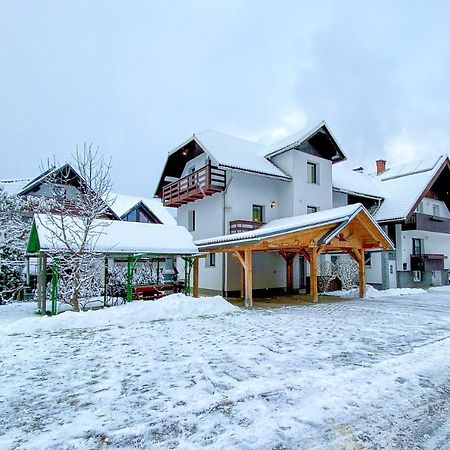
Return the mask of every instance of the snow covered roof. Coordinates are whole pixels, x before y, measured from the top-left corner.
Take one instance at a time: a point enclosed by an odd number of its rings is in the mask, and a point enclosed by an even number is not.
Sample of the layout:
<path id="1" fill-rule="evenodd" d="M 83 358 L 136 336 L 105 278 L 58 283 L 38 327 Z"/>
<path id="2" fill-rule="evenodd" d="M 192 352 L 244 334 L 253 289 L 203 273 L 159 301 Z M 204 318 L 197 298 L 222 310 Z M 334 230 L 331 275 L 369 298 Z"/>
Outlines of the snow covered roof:
<path id="1" fill-rule="evenodd" d="M 446 162 L 448 163 L 448 155 L 439 155 L 441 156 L 393 167 L 387 170 L 378 177 L 382 180 L 383 188 L 390 193 L 376 213 L 374 218 L 379 222 L 399 220 L 404 220 L 411 212 L 414 207 L 424 193 L 428 185 Z"/>
<path id="2" fill-rule="evenodd" d="M 246 140 L 213 130 L 206 130 L 198 133 L 195 133 L 193 137 L 202 148 L 211 158 L 217 165 L 224 167 L 238 169 L 253 172 L 285 179 L 291 178 L 263 156 L 268 152 L 266 147 Z"/>
<path id="3" fill-rule="evenodd" d="M 367 196 L 382 199 L 388 197 L 389 193 L 385 190 L 381 181 L 375 177 L 371 175 L 351 170 L 338 166 L 333 166 L 332 183 L 333 189 L 343 192 L 363 196 Z"/>
<path id="4" fill-rule="evenodd" d="M 111 201 L 109 202 L 111 208 L 118 217 L 122 218 L 141 203 L 149 209 L 163 224 L 170 225 L 176 225 L 176 221 L 170 212 L 168 208 L 164 207 L 162 201 L 158 198 L 153 198 L 153 199 L 127 195 L 111 193 L 110 196 Z"/>
<path id="5" fill-rule="evenodd" d="M 29 183 L 31 179 L 25 179 L 4 180 L 0 180 L 0 187 L 4 189 L 5 192 L 9 195 L 16 195 Z"/>
<path id="6" fill-rule="evenodd" d="M 185 227 L 173 225 L 153 224 L 112 220 L 96 220 L 94 225 L 100 233 L 94 240 L 92 252 L 112 254 L 133 254 L 146 253 L 158 255 L 192 255 L 198 253 L 198 247 L 194 244 L 192 236 Z M 65 246 L 58 237 L 62 235 L 58 227 L 46 215 L 36 214 L 34 220 L 27 250 L 31 253 L 42 251 L 50 252 L 64 250 Z M 74 230 L 80 225 L 81 221 L 80 217 L 65 217 L 64 221 L 67 230 Z M 75 245 L 81 238 L 76 231 L 71 234 Z M 58 216 L 54 216 L 59 221 L 63 220 Z"/>
<path id="7" fill-rule="evenodd" d="M 325 121 L 321 121 L 319 124 L 306 132 L 302 131 L 293 134 L 277 141 L 267 147 L 265 155 L 267 158 L 271 158 L 276 155 L 284 152 L 299 145 L 303 142 L 311 138 L 316 134 L 322 132 L 328 135 L 334 143 L 336 148 L 336 154 L 332 158 L 333 161 L 341 161 L 346 159 L 346 156 L 336 139 L 331 132 Z"/>
<path id="8" fill-rule="evenodd" d="M 367 211 L 362 204 L 358 203 L 341 207 L 309 214 L 284 218 L 275 220 L 268 223 L 255 230 L 198 240 L 194 243 L 202 249 L 207 249 L 212 247 L 231 245 L 238 243 L 253 242 L 266 238 L 308 229 L 314 228 L 325 225 L 347 223 L 359 213 L 362 211 L 366 214 L 368 218 L 392 246 L 393 246 L 389 239 Z M 327 240 L 334 236 L 326 236 Z"/>

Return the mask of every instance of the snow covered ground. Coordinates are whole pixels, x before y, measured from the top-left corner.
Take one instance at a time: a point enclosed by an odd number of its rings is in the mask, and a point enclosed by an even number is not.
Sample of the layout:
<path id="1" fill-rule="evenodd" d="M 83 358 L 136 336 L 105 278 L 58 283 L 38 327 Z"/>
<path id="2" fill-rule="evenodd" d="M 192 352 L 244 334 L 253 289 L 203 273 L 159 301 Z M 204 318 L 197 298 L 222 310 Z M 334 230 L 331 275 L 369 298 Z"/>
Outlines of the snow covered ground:
<path id="1" fill-rule="evenodd" d="M 82 313 L 89 320 L 76 327 L 67 322 L 71 314 L 54 318 L 30 317 L 35 305 L 13 304 L 0 307 L 0 449 L 95 449 L 99 448 L 262 449 L 441 449 L 450 448 L 450 289 L 438 289 L 425 294 L 359 299 L 286 308 L 243 310 L 225 304 L 218 297 L 215 304 L 200 306 L 193 314 L 186 314 L 186 305 L 181 298 L 173 312 L 175 318 L 171 320 L 160 302 L 138 303 L 108 310 Z M 149 309 L 153 306 L 157 312 L 151 321 Z M 104 317 L 116 315 L 117 324 Z"/>

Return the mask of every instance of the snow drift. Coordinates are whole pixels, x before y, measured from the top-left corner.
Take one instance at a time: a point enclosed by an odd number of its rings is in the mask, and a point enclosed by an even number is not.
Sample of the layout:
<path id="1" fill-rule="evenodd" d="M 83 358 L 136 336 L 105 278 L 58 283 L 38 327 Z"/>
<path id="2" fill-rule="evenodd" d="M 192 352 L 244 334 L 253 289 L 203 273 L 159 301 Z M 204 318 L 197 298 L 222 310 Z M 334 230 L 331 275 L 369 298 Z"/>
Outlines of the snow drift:
<path id="1" fill-rule="evenodd" d="M 366 285 L 366 291 L 365 298 L 372 298 L 395 297 L 407 295 L 419 295 L 428 294 L 425 290 L 417 288 L 403 288 L 380 290 L 376 290 L 372 285 Z M 323 293 L 322 295 L 341 297 L 348 298 L 359 298 L 359 288 L 354 289 L 341 291 L 335 291 Z"/>
<path id="2" fill-rule="evenodd" d="M 180 319 L 203 316 L 212 316 L 240 311 L 238 307 L 231 304 L 220 296 L 195 298 L 180 294 L 173 294 L 155 301 L 136 301 L 119 306 L 92 311 L 81 312 L 77 313 L 68 311 L 52 317 L 40 316 L 31 317 L 19 320 L 6 326 L 4 330 L 5 334 L 22 333 L 32 333 L 38 331 L 52 331 L 62 329 L 89 328 L 97 328 L 112 325 L 124 326 L 159 320 Z"/>

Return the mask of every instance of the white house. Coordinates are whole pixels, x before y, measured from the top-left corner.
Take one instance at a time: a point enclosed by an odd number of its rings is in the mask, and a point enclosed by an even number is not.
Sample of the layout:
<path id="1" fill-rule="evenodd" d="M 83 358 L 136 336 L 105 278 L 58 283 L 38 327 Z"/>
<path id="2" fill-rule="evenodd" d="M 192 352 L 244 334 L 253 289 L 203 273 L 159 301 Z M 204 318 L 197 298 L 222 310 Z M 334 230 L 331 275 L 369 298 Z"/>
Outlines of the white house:
<path id="1" fill-rule="evenodd" d="M 156 193 L 167 206 L 178 208 L 177 217 L 178 224 L 186 226 L 197 240 L 255 229 L 270 221 L 326 210 L 354 203 L 362 203 L 383 226 L 397 246 L 397 252 L 380 252 L 367 255 L 367 281 L 379 287 L 439 284 L 449 282 L 445 272 L 448 268 L 449 202 L 448 186 L 449 174 L 448 156 L 443 156 L 433 162 L 388 169 L 376 175 L 342 169 L 337 164 L 347 158 L 324 121 L 308 132 L 296 134 L 267 147 L 212 130 L 196 133 L 169 153 Z M 200 287 L 205 292 L 222 292 L 229 296 L 240 292 L 240 264 L 232 255 L 211 253 L 200 266 Z M 285 261 L 275 253 L 256 253 L 253 262 L 253 287 L 257 295 L 267 292 L 283 292 L 286 288 Z M 305 289 L 308 279 L 308 267 L 303 256 L 295 257 L 293 269 L 295 289 Z"/>

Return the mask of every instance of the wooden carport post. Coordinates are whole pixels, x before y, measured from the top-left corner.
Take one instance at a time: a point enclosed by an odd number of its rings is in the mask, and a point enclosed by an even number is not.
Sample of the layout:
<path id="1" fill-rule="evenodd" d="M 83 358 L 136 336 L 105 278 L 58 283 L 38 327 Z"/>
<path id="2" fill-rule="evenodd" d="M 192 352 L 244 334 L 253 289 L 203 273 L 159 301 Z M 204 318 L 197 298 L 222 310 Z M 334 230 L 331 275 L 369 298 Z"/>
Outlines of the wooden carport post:
<path id="1" fill-rule="evenodd" d="M 365 250 L 361 248 L 355 248 L 347 250 L 347 251 L 358 264 L 359 268 L 359 297 L 364 298 L 366 291 L 365 265 Z"/>
<path id="2" fill-rule="evenodd" d="M 199 296 L 199 259 L 198 257 L 193 259 L 193 296 L 194 298 L 198 298 Z"/>
<path id="3" fill-rule="evenodd" d="M 317 276 L 318 272 L 317 268 L 319 252 L 317 247 L 312 247 L 309 254 L 310 258 L 310 280 L 311 298 L 313 302 L 318 302 L 318 283 Z"/>
<path id="4" fill-rule="evenodd" d="M 236 251 L 235 254 L 240 262 L 243 268 L 243 274 L 244 284 L 242 287 L 245 292 L 245 307 L 249 307 L 253 306 L 253 299 L 252 295 L 253 287 L 252 264 L 252 250 L 247 250 L 242 251 Z"/>
<path id="5" fill-rule="evenodd" d="M 286 263 L 286 293 L 292 293 L 293 291 L 293 264 L 296 254 L 297 253 L 291 252 L 286 252 L 282 251 L 278 253 L 282 256 Z"/>

